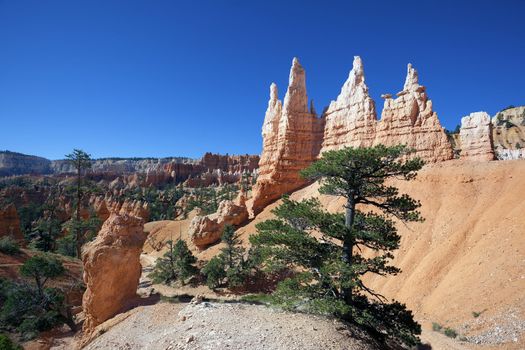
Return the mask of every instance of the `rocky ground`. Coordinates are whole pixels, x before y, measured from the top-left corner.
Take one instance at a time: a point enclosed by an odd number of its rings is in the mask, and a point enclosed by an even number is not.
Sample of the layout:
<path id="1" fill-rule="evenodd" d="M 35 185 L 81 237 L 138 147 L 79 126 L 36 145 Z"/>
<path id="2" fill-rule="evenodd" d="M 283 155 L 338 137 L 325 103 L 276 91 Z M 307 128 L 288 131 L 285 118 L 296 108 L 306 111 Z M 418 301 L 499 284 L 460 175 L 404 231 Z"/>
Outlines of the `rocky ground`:
<path id="1" fill-rule="evenodd" d="M 119 317 L 120 321 L 89 344 L 85 349 L 239 349 L 295 349 L 299 350 L 330 349 L 378 349 L 366 338 L 354 337 L 343 325 L 336 321 L 309 315 L 288 313 L 261 306 L 254 305 L 200 302 L 184 305 L 180 304 L 162 303 L 147 307 L 139 307 Z"/>

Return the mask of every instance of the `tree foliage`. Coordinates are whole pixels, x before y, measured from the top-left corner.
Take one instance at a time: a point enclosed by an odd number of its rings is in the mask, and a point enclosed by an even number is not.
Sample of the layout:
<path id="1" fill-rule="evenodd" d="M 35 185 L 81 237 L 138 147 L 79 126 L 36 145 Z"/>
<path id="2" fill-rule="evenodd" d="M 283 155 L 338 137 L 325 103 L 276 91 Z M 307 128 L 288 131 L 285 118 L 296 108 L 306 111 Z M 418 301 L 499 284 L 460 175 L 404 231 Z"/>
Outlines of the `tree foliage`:
<path id="1" fill-rule="evenodd" d="M 86 219 L 81 218 L 79 221 L 75 216 L 73 216 L 61 226 L 69 233 L 56 241 L 56 249 L 60 254 L 73 257 L 78 257 L 78 247 L 82 247 L 86 243 L 94 239 L 101 227 L 102 222 L 94 210 L 95 209 L 90 208 L 90 216 Z"/>
<path id="2" fill-rule="evenodd" d="M 30 247 L 39 250 L 46 252 L 53 251 L 56 249 L 56 241 L 62 231 L 61 223 L 56 214 L 57 207 L 55 202 L 49 204 L 45 203 L 43 206 L 43 215 L 33 223 L 31 232 L 29 236 L 30 242 Z"/>
<path id="3" fill-rule="evenodd" d="M 60 289 L 46 287 L 47 280 L 63 275 L 65 270 L 60 260 L 50 254 L 40 254 L 27 259 L 20 269 L 20 274 L 31 279 L 35 284 L 22 282 L 16 283 L 0 278 L 0 326 L 5 329 L 19 331 L 24 339 L 30 339 L 36 337 L 38 332 L 50 329 L 65 322 L 75 331 L 75 326 L 65 301 L 65 295 Z"/>
<path id="4" fill-rule="evenodd" d="M 237 287 L 242 285 L 246 280 L 250 267 L 249 265 L 250 261 L 245 254 L 245 248 L 242 247 L 241 242 L 235 229 L 232 225 L 226 225 L 223 230 L 221 241 L 226 245 L 221 250 L 220 254 L 211 259 L 202 271 L 207 280 L 207 285 L 211 288 L 216 288 L 222 285 L 226 279 L 228 287 Z"/>
<path id="5" fill-rule="evenodd" d="M 223 283 L 226 276 L 225 264 L 222 256 L 218 255 L 210 259 L 206 265 L 202 268 L 202 272 L 206 277 L 206 284 L 210 289 L 214 289 L 220 287 Z"/>
<path id="6" fill-rule="evenodd" d="M 180 239 L 175 243 L 171 240 L 167 242 L 168 250 L 163 257 L 158 259 L 151 275 L 152 278 L 155 283 L 163 283 L 168 284 L 175 281 L 180 281 L 183 285 L 188 278 L 192 277 L 198 273 L 198 270 L 195 265 L 197 260 L 188 247 L 185 241 Z"/>
<path id="7" fill-rule="evenodd" d="M 256 224 L 258 234 L 251 237 L 250 241 L 262 251 L 266 268 L 275 269 L 289 268 L 296 271 L 295 276 L 281 282 L 273 295 L 275 301 L 287 308 L 338 316 L 364 327 L 383 339 L 395 339 L 407 345 L 417 344 L 421 329 L 405 306 L 395 301 L 388 303 L 385 298 L 365 285 L 363 277 L 368 274 L 384 276 L 397 274 L 401 270 L 390 264 L 394 252 L 399 246 L 400 239 L 394 219 L 405 222 L 423 220 L 418 212 L 419 202 L 402 193 L 387 180 L 391 179 L 412 180 L 424 163 L 418 158 L 408 159 L 409 152 L 404 146 L 386 147 L 381 145 L 370 148 L 346 148 L 342 150 L 325 152 L 321 159 L 302 172 L 304 177 L 321 181 L 320 193 L 346 197 L 345 213 L 329 213 L 322 208 L 318 199 L 310 199 L 297 202 L 285 197 L 282 204 L 274 210 L 275 218 Z"/>
<path id="8" fill-rule="evenodd" d="M 83 171 L 91 167 L 92 164 L 90 155 L 82 150 L 74 149 L 72 153 L 66 155 L 66 158 L 69 162 L 74 167 L 77 172 L 76 201 L 76 222 L 81 223 L 81 210 L 83 193 L 82 186 L 82 179 Z M 81 249 L 83 242 L 82 231 L 79 225 L 74 226 L 76 238 L 76 254 L 79 259 L 81 256 Z"/>
<path id="9" fill-rule="evenodd" d="M 31 277 L 35 279 L 35 283 L 39 294 L 43 297 L 44 288 L 48 279 L 57 277 L 63 274 L 65 270 L 61 261 L 55 257 L 49 254 L 39 254 L 27 259 L 20 268 L 20 274 L 25 277 Z"/>
<path id="10" fill-rule="evenodd" d="M 0 238 L 0 252 L 6 254 L 11 255 L 15 255 L 19 253 L 20 253 L 20 249 L 19 245 L 17 241 L 11 237 L 7 236 L 3 236 L 5 237 Z"/>

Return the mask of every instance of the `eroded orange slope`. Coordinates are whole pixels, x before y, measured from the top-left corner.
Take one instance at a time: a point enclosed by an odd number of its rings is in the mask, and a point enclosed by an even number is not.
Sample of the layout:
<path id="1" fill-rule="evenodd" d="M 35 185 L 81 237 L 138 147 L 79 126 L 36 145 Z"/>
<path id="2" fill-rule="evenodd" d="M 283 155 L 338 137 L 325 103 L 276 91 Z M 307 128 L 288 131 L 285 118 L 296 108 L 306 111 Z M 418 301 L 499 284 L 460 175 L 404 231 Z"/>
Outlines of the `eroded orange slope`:
<path id="1" fill-rule="evenodd" d="M 471 162 L 450 161 L 423 168 L 413 182 L 395 182 L 401 191 L 421 200 L 422 206 L 421 211 L 426 220 L 422 223 L 399 224 L 399 231 L 402 237 L 401 248 L 396 253 L 394 264 L 404 271 L 396 277 L 368 277 L 368 284 L 386 296 L 404 302 L 422 318 L 445 324 L 458 324 L 473 317 L 472 313 L 486 310 L 485 314 L 496 314 L 511 309 L 524 310 L 525 292 L 525 161 L 513 161 L 478 163 Z M 343 200 L 326 196 L 320 196 L 322 204 L 330 211 L 342 210 Z M 254 224 L 271 216 L 270 210 L 277 205 L 273 204 L 259 215 L 254 222 L 239 230 L 246 236 L 254 232 Z M 297 200 L 318 195 L 316 183 L 293 194 L 292 198 Z"/>
<path id="2" fill-rule="evenodd" d="M 525 305 L 525 161 L 473 162 L 449 161 L 425 167 L 413 182 L 396 182 L 401 191 L 421 200 L 422 206 L 421 210 L 426 222 L 397 225 L 402 238 L 401 247 L 396 253 L 394 264 L 404 270 L 400 275 L 392 277 L 368 277 L 368 284 L 389 298 L 394 298 L 406 303 L 408 307 L 416 312 L 418 318 L 454 326 L 473 320 L 472 312 L 484 312 L 485 316 L 496 315 L 512 310 L 523 313 Z M 256 223 L 272 217 L 271 210 L 280 203 L 276 202 L 268 206 L 251 222 L 238 230 L 244 242 L 248 245 L 248 237 L 255 232 Z M 292 193 L 291 198 L 298 200 L 319 195 L 317 183 Z M 320 195 L 321 202 L 330 211 L 342 210 L 343 199 Z M 199 259 L 208 260 L 220 250 L 220 244 L 198 253 Z M 179 225 L 161 225 L 164 229 L 178 235 Z"/>

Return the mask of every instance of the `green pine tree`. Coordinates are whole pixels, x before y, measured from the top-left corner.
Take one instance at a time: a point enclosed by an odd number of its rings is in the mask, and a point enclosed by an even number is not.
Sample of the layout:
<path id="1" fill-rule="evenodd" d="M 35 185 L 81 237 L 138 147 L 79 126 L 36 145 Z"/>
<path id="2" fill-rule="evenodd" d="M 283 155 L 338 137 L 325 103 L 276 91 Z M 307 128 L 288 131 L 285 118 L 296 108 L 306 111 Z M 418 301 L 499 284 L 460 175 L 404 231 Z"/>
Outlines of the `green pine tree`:
<path id="1" fill-rule="evenodd" d="M 43 216 L 33 223 L 33 228 L 29 236 L 31 240 L 30 247 L 46 252 L 53 251 L 55 250 L 56 242 L 61 233 L 61 224 L 56 214 L 56 210 L 57 208 L 56 203 L 52 203 L 43 205 Z"/>
<path id="2" fill-rule="evenodd" d="M 210 260 L 203 270 L 203 272 L 207 279 L 209 288 L 216 288 L 220 286 L 226 277 L 228 287 L 238 287 L 244 283 L 248 272 L 247 264 L 248 260 L 245 257 L 245 249 L 242 247 L 240 238 L 236 232 L 234 226 L 230 225 L 226 225 L 223 230 L 222 236 L 221 240 L 225 245 L 217 256 Z"/>
<path id="3" fill-rule="evenodd" d="M 66 159 L 72 164 L 75 169 L 77 173 L 76 196 L 76 217 L 75 219 L 77 223 L 81 223 L 81 210 L 83 193 L 82 188 L 82 179 L 83 171 L 91 167 L 91 159 L 89 154 L 83 151 L 78 149 L 74 149 L 72 153 L 66 155 Z M 83 241 L 82 232 L 80 225 L 74 225 L 75 232 L 73 231 L 76 236 L 76 255 L 79 259 L 81 256 L 81 249 Z"/>
<path id="4" fill-rule="evenodd" d="M 282 205 L 274 210 L 276 218 L 256 224 L 258 234 L 251 237 L 250 241 L 262 251 L 267 268 L 278 269 L 289 268 L 296 272 L 295 276 L 280 283 L 274 295 L 274 301 L 288 308 L 335 315 L 367 329 L 378 337 L 395 339 L 407 345 L 417 344 L 421 328 L 404 305 L 397 302 L 388 303 L 386 299 L 365 285 L 362 278 L 367 274 L 375 274 L 385 276 L 397 274 L 400 270 L 390 264 L 394 250 L 398 249 L 400 240 L 393 218 L 406 222 L 422 220 L 418 211 L 420 204 L 407 195 L 399 193 L 398 189 L 385 181 L 393 178 L 411 180 L 424 163 L 418 158 L 408 159 L 409 152 L 404 146 L 388 147 L 380 145 L 372 148 L 348 148 L 338 151 L 329 151 L 302 173 L 307 178 L 321 180 L 320 193 L 346 197 L 345 213 L 327 213 L 316 198 L 297 202 L 284 197 Z M 363 212 L 363 204 L 371 211 Z"/>
<path id="5" fill-rule="evenodd" d="M 180 239 L 174 244 L 172 240 L 167 242 L 168 250 L 163 257 L 158 259 L 151 276 L 155 283 L 163 283 L 168 284 L 175 281 L 179 281 L 184 285 L 187 279 L 197 274 L 198 270 L 195 266 L 197 260 L 188 247 L 185 241 Z"/>
<path id="6" fill-rule="evenodd" d="M 34 278 L 38 293 L 42 298 L 45 285 L 49 278 L 54 278 L 64 274 L 65 270 L 61 261 L 52 255 L 44 254 L 39 254 L 27 259 L 20 268 L 20 274 L 25 277 L 29 277 Z"/>
<path id="7" fill-rule="evenodd" d="M 220 287 L 223 283 L 226 276 L 225 264 L 223 258 L 222 260 L 222 255 L 218 255 L 209 260 L 207 264 L 203 267 L 202 272 L 205 277 L 206 275 L 206 284 L 210 289 L 214 289 Z"/>

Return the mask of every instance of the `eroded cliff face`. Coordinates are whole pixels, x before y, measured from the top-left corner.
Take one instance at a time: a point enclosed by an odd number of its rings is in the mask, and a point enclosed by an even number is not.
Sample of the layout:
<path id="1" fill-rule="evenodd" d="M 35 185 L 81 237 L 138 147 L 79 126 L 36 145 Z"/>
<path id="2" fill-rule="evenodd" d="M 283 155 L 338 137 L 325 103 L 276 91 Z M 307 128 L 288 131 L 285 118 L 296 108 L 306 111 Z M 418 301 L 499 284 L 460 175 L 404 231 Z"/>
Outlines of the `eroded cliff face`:
<path id="1" fill-rule="evenodd" d="M 51 161 L 41 157 L 34 156 L 8 151 L 0 151 L 0 177 L 7 176 L 25 174 L 48 174 L 52 172 L 51 165 Z"/>
<path id="2" fill-rule="evenodd" d="M 368 88 L 365 82 L 363 63 L 360 57 L 355 56 L 353 63 L 353 67 L 336 100 L 332 102 L 321 117 L 317 119 L 313 107 L 308 111 L 308 97 L 306 92 L 305 75 L 303 68 L 295 58 L 290 72 L 289 86 L 283 104 L 279 100 L 275 83 L 270 88 L 270 98 L 262 129 L 263 149 L 259 166 L 259 176 L 254 190 L 252 211 L 255 215 L 265 206 L 282 195 L 304 186 L 308 182 L 299 176 L 299 171 L 307 167 L 325 151 L 339 149 L 346 147 L 366 147 L 382 144 L 389 146 L 403 144 L 414 150 L 414 155 L 430 163 L 453 159 L 452 147 L 427 95 L 425 87 L 419 84 L 417 71 L 409 64 L 403 89 L 394 100 L 390 94 L 384 95 L 385 101 L 381 119 L 378 121 L 374 102 L 369 95 Z"/>
<path id="3" fill-rule="evenodd" d="M 253 205 L 253 211 L 258 212 L 273 200 L 279 198 L 282 194 L 299 188 L 308 182 L 299 175 L 299 171 L 307 167 L 318 155 L 322 140 L 322 120 L 317 118 L 313 110 L 308 110 L 308 101 L 305 72 L 298 60 L 294 57 L 290 72 L 288 88 L 283 103 L 278 99 L 277 85 L 272 84 L 270 88 L 270 98 L 262 130 L 263 142 L 263 150 L 259 164 L 259 173 L 257 183 L 254 188 Z"/>
<path id="4" fill-rule="evenodd" d="M 163 158 L 131 158 L 127 159 L 111 158 L 93 160 L 91 168 L 87 171 L 86 176 L 91 179 L 97 181 L 103 180 L 112 181 L 120 177 L 124 183 L 129 183 L 133 186 L 156 186 L 174 182 L 178 183 L 183 182 L 190 178 L 207 177 L 206 181 L 218 184 L 224 182 L 233 183 L 239 181 L 243 173 L 256 174 L 259 160 L 259 155 L 221 155 L 207 152 L 201 159 L 193 159 L 181 157 Z M 68 160 L 55 160 L 51 161 L 43 158 L 5 151 L 0 153 L 0 177 L 5 176 L 31 174 L 51 174 L 64 176 L 77 172 Z"/>
<path id="5" fill-rule="evenodd" d="M 341 92 L 336 101 L 332 102 L 323 116 L 325 123 L 323 145 L 321 153 L 327 150 L 338 149 L 346 147 L 368 147 L 380 144 L 389 146 L 393 145 L 404 144 L 415 151 L 414 155 L 420 157 L 429 163 L 452 159 L 452 148 L 435 112 L 432 107 L 432 101 L 428 99 L 425 87 L 419 84 L 417 71 L 409 63 L 403 90 L 397 94 L 395 99 L 389 94 L 382 95 L 385 100 L 381 120 L 377 120 L 375 104 L 369 95 L 365 81 L 363 65 L 361 58 L 356 56 L 348 79 L 343 86 Z"/>

